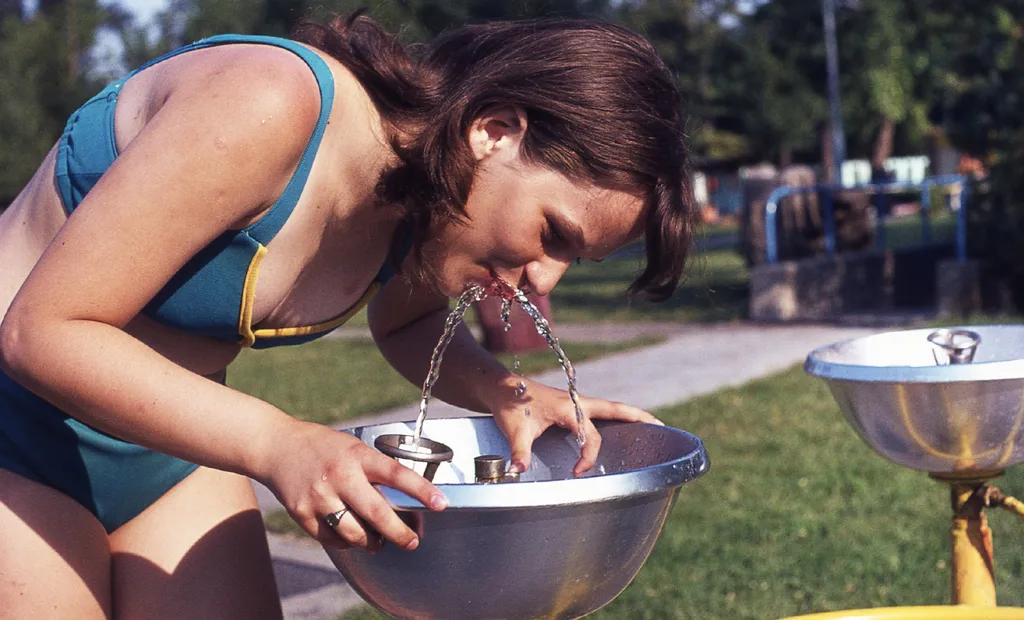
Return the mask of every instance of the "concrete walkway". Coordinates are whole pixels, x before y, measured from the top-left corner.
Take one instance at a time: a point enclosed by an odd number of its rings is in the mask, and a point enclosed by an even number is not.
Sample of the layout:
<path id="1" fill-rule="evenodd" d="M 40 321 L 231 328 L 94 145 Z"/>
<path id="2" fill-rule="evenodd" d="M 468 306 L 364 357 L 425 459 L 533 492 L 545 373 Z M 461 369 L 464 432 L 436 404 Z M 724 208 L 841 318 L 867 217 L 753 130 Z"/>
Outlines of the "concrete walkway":
<path id="1" fill-rule="evenodd" d="M 578 384 L 583 395 L 624 402 L 649 410 L 673 404 L 779 372 L 803 361 L 808 353 L 816 347 L 881 331 L 879 326 L 763 325 L 740 322 L 708 325 L 664 323 L 582 325 L 555 325 L 555 332 L 560 339 L 582 341 L 631 339 L 646 334 L 665 334 L 666 340 L 659 344 L 612 355 L 577 365 Z M 345 611 L 361 604 L 361 600 L 344 582 L 324 553 L 315 543 L 271 534 L 270 544 L 286 617 L 290 620 L 334 620 Z M 346 427 L 415 419 L 419 408 L 411 405 L 345 423 Z M 465 411 L 437 401 L 430 408 L 429 417 L 437 418 L 467 415 Z M 266 512 L 282 509 L 275 499 L 265 488 L 256 486 L 262 509 Z M 534 378 L 548 385 L 565 388 L 565 375 L 559 369 Z"/>

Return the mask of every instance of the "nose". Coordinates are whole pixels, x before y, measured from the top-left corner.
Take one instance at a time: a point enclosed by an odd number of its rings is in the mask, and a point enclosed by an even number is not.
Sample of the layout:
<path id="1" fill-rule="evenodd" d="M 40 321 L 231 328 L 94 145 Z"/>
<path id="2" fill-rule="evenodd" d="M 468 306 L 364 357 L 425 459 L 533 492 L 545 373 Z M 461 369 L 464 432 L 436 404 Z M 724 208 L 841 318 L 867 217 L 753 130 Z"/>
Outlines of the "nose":
<path id="1" fill-rule="evenodd" d="M 540 296 L 545 296 L 549 294 L 568 268 L 569 262 L 547 256 L 541 259 L 527 264 L 524 273 L 525 280 L 531 291 Z"/>

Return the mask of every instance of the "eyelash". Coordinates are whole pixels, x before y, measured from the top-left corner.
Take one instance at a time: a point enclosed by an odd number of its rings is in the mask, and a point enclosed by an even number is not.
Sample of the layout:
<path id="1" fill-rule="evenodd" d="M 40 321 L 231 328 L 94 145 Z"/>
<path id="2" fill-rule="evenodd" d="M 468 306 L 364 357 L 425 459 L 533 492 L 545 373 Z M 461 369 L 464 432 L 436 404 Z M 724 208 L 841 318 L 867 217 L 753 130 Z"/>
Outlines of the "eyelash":
<path id="1" fill-rule="evenodd" d="M 560 229 L 551 222 L 547 220 L 544 235 L 546 241 L 562 244 L 566 241 L 565 235 L 561 233 Z M 583 260 L 580 256 L 575 259 L 576 265 L 581 265 Z"/>
<path id="2" fill-rule="evenodd" d="M 558 243 L 563 243 L 566 239 L 564 235 L 551 221 L 546 221 L 545 238 L 550 241 Z"/>

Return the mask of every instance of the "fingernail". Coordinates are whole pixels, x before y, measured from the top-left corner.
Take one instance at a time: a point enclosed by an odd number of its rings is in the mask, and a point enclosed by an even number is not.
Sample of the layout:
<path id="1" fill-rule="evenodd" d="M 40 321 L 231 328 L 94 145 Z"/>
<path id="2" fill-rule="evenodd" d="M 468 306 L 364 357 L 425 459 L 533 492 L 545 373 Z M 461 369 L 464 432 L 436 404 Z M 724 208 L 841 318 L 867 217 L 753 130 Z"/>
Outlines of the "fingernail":
<path id="1" fill-rule="evenodd" d="M 665 426 L 665 423 L 658 419 L 655 419 L 654 422 L 657 425 L 661 426 Z"/>
<path id="2" fill-rule="evenodd" d="M 521 461 L 515 460 L 510 464 L 509 468 L 509 472 L 522 473 L 526 471 L 526 467 Z"/>
<path id="3" fill-rule="evenodd" d="M 448 500 L 444 495 L 440 494 L 435 494 L 430 498 L 429 505 L 431 509 L 438 511 L 446 509 L 448 506 Z"/>
<path id="4" fill-rule="evenodd" d="M 406 550 L 415 550 L 418 546 L 419 542 L 418 538 L 415 538 L 409 542 L 406 546 Z"/>

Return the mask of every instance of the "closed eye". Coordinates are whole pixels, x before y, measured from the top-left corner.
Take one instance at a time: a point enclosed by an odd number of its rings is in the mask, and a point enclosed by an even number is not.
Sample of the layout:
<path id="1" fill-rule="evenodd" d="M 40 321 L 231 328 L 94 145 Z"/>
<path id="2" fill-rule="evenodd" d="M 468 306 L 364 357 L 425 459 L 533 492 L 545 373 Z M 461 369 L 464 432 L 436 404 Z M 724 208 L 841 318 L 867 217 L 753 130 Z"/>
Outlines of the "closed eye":
<path id="1" fill-rule="evenodd" d="M 567 239 L 565 233 L 561 230 L 557 224 L 550 219 L 547 219 L 545 223 L 545 228 L 543 234 L 543 239 L 546 244 L 552 244 L 562 246 L 566 245 Z"/>

